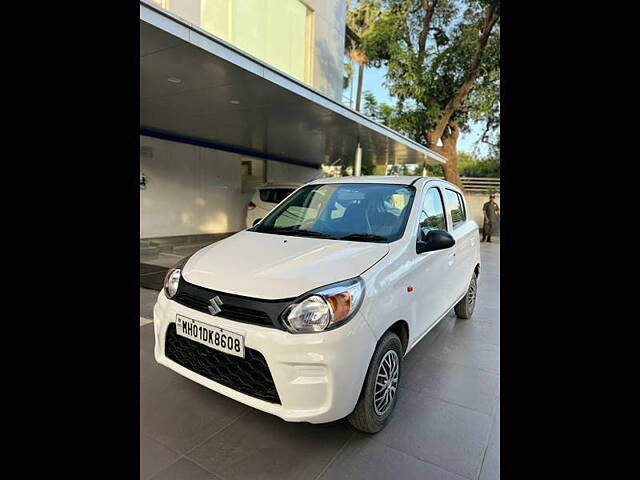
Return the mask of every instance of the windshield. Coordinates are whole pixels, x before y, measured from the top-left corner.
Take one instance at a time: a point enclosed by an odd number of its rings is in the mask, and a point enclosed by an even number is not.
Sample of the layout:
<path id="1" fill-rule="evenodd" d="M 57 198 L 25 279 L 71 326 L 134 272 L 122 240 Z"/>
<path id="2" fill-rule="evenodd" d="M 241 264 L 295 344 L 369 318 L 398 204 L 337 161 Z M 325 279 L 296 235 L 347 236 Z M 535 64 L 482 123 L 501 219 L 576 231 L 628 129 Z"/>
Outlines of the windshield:
<path id="1" fill-rule="evenodd" d="M 411 186 L 386 184 L 339 183 L 331 184 L 310 185 L 303 187 L 289 197 L 266 217 L 261 223 L 250 229 L 257 232 L 370 242 L 392 242 L 401 237 L 404 231 L 415 193 L 415 188 Z"/>

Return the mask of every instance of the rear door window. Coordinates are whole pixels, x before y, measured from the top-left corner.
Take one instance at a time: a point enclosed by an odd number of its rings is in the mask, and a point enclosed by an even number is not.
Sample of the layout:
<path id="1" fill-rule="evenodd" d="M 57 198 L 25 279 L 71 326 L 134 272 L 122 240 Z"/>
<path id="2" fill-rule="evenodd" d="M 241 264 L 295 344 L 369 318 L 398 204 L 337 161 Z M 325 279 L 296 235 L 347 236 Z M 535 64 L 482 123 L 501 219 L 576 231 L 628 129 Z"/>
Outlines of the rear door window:
<path id="1" fill-rule="evenodd" d="M 457 192 L 446 188 L 446 193 L 447 204 L 451 215 L 453 227 L 454 229 L 466 221 L 466 213 L 464 207 L 464 202 L 461 195 Z"/>
<path id="2" fill-rule="evenodd" d="M 260 189 L 260 200 L 263 202 L 277 204 L 283 200 L 295 190 L 293 189 L 274 188 L 272 189 Z"/>

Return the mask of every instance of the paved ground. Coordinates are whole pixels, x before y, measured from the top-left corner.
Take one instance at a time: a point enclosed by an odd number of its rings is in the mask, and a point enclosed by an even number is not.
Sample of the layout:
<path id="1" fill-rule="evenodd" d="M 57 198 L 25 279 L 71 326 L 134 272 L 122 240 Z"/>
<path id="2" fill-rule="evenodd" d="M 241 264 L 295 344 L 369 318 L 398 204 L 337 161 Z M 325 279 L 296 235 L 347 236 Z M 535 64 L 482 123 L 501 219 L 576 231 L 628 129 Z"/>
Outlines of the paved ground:
<path id="1" fill-rule="evenodd" d="M 500 328 L 499 289 L 500 275 L 499 244 L 481 244 L 482 268 L 478 290 L 478 302 L 473 319 L 457 320 L 451 311 L 407 356 L 398 403 L 390 423 L 380 434 L 369 436 L 354 431 L 345 420 L 323 425 L 287 423 L 276 417 L 252 409 L 198 385 L 155 363 L 153 356 L 153 326 L 143 320 L 150 317 L 157 292 L 141 288 L 140 367 L 140 443 L 141 479 L 201 479 L 319 479 L 499 479 L 500 443 Z"/>

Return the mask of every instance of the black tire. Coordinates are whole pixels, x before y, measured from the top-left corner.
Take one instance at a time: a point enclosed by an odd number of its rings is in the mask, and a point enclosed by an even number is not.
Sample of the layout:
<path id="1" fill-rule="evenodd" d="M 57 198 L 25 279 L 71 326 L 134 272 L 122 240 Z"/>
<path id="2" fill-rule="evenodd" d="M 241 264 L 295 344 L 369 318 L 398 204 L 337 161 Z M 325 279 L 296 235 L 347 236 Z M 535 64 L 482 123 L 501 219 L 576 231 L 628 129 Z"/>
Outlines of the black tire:
<path id="1" fill-rule="evenodd" d="M 461 319 L 469 319 L 472 315 L 475 307 L 477 295 L 477 276 L 474 272 L 467 291 L 464 297 L 455 305 L 454 309 L 457 317 Z"/>
<path id="2" fill-rule="evenodd" d="M 399 381 L 401 377 L 402 369 L 403 351 L 401 342 L 398 336 L 392 332 L 386 332 L 378 342 L 368 369 L 360 395 L 354 411 L 347 417 L 350 424 L 356 429 L 365 433 L 376 433 L 383 429 L 389 420 L 397 402 Z M 391 398 L 382 410 L 382 415 L 375 411 L 382 404 L 374 405 L 376 381 L 380 369 L 388 369 L 387 363 L 397 360 L 397 380 L 393 381 L 394 374 L 389 375 L 392 379 L 389 386 L 380 391 L 387 389 L 393 392 Z M 385 366 L 381 367 L 381 362 L 386 358 Z"/>

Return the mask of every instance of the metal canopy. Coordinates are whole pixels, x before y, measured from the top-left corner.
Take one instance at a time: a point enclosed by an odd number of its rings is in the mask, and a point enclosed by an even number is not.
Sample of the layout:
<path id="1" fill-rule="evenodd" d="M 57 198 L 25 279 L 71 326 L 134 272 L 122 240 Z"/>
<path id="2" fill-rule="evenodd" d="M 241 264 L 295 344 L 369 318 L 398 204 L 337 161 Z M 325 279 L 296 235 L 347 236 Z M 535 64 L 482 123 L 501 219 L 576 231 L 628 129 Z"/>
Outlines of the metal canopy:
<path id="1" fill-rule="evenodd" d="M 283 73 L 168 12 L 142 1 L 140 5 L 140 128 L 141 134 L 217 148 L 263 158 L 316 167 L 323 163 L 330 164 L 341 158 L 346 165 L 352 165 L 358 141 L 362 145 L 362 165 L 393 163 L 444 163 L 445 158 L 390 129 L 334 101 Z M 180 79 L 178 84 L 167 79 Z"/>

